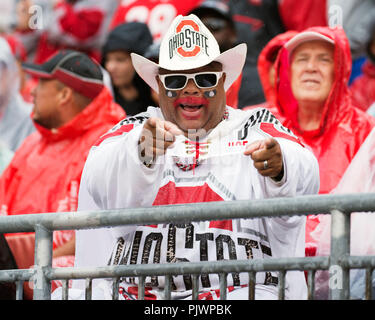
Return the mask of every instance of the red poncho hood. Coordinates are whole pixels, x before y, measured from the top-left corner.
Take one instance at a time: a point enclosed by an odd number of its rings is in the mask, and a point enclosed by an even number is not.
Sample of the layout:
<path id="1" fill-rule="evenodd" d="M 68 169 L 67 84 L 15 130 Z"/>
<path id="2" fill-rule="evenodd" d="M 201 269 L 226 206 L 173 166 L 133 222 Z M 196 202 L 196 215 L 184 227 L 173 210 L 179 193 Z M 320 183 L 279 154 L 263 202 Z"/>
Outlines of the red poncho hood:
<path id="1" fill-rule="evenodd" d="M 298 124 L 298 103 L 293 95 L 290 82 L 289 53 L 285 47 L 281 49 L 277 58 L 275 80 L 277 84 L 277 100 L 272 110 L 285 126 L 291 129 L 304 143 L 310 147 L 319 161 L 321 177 L 321 184 L 320 193 L 328 193 L 334 188 L 361 144 L 375 124 L 375 119 L 354 107 L 352 104 L 348 86 L 352 63 L 349 42 L 342 28 L 313 27 L 305 30 L 318 32 L 334 40 L 335 45 L 334 54 L 334 64 L 335 79 L 324 107 L 319 128 L 311 131 L 303 131 Z"/>
<path id="2" fill-rule="evenodd" d="M 287 41 L 288 41 L 299 32 L 291 30 L 284 33 L 279 34 L 269 41 L 265 47 L 263 48 L 258 57 L 258 61 L 257 66 L 259 75 L 264 92 L 265 97 L 267 102 L 272 103 L 276 103 L 276 92 L 274 86 L 271 85 L 269 73 L 272 66 L 274 64 L 279 51 Z"/>
<path id="3" fill-rule="evenodd" d="M 280 52 L 276 64 L 277 71 L 275 76 L 278 81 L 277 90 L 277 99 L 276 103 L 280 117 L 284 119 L 292 130 L 306 139 L 312 139 L 323 134 L 336 125 L 343 121 L 347 117 L 349 110 L 353 109 L 349 92 L 348 83 L 350 77 L 352 62 L 349 42 L 342 28 L 313 27 L 305 30 L 317 32 L 330 38 L 334 41 L 335 45 L 334 54 L 334 67 L 335 79 L 324 107 L 320 125 L 318 129 L 311 131 L 303 131 L 298 124 L 298 103 L 293 95 L 290 82 L 290 71 L 289 53 L 287 49 L 283 48 Z"/>

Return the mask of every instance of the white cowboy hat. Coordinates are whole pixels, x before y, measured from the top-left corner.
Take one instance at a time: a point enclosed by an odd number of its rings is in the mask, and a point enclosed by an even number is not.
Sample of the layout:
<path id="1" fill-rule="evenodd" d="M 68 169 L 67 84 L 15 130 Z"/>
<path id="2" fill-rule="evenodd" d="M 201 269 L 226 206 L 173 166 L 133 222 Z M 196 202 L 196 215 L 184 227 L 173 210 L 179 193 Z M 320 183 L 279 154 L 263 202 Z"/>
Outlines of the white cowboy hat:
<path id="1" fill-rule="evenodd" d="M 159 58 L 159 65 L 135 53 L 131 53 L 132 62 L 136 71 L 145 82 L 158 93 L 158 84 L 156 78 L 160 68 L 168 70 L 188 70 L 202 67 L 214 61 L 220 62 L 226 75 L 224 86 L 225 92 L 241 74 L 246 58 L 247 47 L 245 43 L 240 44 L 233 48 L 221 53 L 217 42 L 215 38 L 212 34 L 197 16 L 191 14 L 187 16 L 179 15 L 173 20 L 160 45 Z"/>

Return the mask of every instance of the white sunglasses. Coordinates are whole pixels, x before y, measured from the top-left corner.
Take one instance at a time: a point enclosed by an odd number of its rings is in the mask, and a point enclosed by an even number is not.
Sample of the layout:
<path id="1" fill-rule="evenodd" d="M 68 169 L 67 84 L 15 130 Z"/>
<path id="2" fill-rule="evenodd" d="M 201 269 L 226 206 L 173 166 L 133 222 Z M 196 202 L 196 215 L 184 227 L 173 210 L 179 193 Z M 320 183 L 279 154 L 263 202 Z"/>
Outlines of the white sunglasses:
<path id="1" fill-rule="evenodd" d="M 159 75 L 159 77 L 164 86 L 168 90 L 180 90 L 184 88 L 187 84 L 189 79 L 193 79 L 195 84 L 198 88 L 205 89 L 212 88 L 216 86 L 224 71 L 218 72 L 201 72 L 190 74 L 171 74 Z"/>

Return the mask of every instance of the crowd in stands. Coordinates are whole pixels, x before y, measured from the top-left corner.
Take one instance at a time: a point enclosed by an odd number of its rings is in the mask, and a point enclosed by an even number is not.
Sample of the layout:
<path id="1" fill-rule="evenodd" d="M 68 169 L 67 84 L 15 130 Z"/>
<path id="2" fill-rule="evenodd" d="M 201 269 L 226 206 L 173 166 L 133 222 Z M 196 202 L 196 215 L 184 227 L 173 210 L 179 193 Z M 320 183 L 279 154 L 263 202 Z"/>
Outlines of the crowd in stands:
<path id="1" fill-rule="evenodd" d="M 132 0 L 10 0 L 8 10 L 12 18 L 0 28 L 0 215 L 9 215 L 76 211 L 81 174 L 90 148 L 100 142 L 101 136 L 123 119 L 145 111 L 148 106 L 159 106 L 157 94 L 135 73 L 130 54 L 135 53 L 157 62 L 161 40 L 175 17 L 192 13 L 198 16 L 216 38 L 222 52 L 240 43 L 247 43 L 246 63 L 241 74 L 226 93 L 226 103 L 234 109 L 251 110 L 258 107 L 266 107 L 309 148 L 318 160 L 320 172 L 320 194 L 374 191 L 375 181 L 362 189 L 352 187 L 347 171 L 354 159 L 356 168 L 361 168 L 361 158 L 367 165 L 366 152 L 360 151 L 362 146 L 370 150 L 368 137 L 372 137 L 375 125 L 375 3 L 371 0 L 356 1 L 330 0 L 251 0 L 247 1 L 225 0 Z M 328 222 L 322 216 L 308 216 L 306 224 L 306 257 L 327 253 L 326 236 L 321 244 Z M 54 232 L 53 253 L 53 267 L 74 266 L 75 231 Z M 34 234 L 4 234 L 19 268 L 30 268 L 33 264 Z M 325 81 L 326 92 L 317 92 L 314 84 Z M 368 170 L 374 171 L 375 166 L 369 153 Z M 372 248 L 356 252 L 374 255 Z M 356 292 L 356 298 L 363 298 L 363 294 Z M 32 295 L 25 289 L 26 299 Z M 62 284 L 54 282 L 53 289 Z"/>

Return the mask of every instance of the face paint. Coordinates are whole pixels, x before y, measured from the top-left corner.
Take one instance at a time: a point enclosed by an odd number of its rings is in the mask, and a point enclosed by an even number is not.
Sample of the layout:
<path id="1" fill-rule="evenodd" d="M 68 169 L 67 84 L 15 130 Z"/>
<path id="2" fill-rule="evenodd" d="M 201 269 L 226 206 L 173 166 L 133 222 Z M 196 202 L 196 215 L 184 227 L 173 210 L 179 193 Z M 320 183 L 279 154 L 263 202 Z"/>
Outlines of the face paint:
<path id="1" fill-rule="evenodd" d="M 206 98 L 213 98 L 216 94 L 217 93 L 216 89 L 212 89 L 214 90 L 205 91 L 204 94 Z"/>
<path id="2" fill-rule="evenodd" d="M 176 91 L 166 90 L 166 93 L 167 97 L 171 98 L 175 98 L 177 96 L 177 92 Z"/>
<path id="3" fill-rule="evenodd" d="M 207 99 L 198 97 L 181 97 L 183 98 L 176 99 L 173 104 L 175 108 L 179 106 L 180 104 L 183 105 L 200 106 L 198 105 L 208 106 L 209 102 Z"/>

